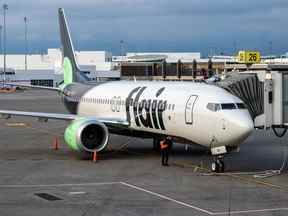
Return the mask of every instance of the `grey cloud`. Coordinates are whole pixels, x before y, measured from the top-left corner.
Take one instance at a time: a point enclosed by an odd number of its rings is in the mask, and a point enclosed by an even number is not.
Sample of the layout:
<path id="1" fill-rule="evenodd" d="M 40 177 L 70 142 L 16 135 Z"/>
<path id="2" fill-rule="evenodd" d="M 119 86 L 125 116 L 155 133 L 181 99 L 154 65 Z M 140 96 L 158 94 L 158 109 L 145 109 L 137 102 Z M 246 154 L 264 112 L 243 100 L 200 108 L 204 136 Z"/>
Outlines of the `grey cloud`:
<path id="1" fill-rule="evenodd" d="M 234 40 L 238 41 L 239 45 L 246 46 L 260 45 L 259 39 L 263 38 L 262 46 L 270 40 L 276 41 L 275 45 L 285 45 L 284 36 L 280 37 L 277 33 L 288 36 L 286 25 L 288 4 L 288 0 L 244 0 L 240 1 L 226 0 L 217 1 L 213 0 L 119 0 L 49 0 L 45 1 L 33 0 L 9 0 L 8 22 L 9 26 L 8 31 L 11 40 L 23 41 L 23 17 L 28 15 L 29 23 L 30 44 L 38 44 L 42 41 L 47 43 L 52 40 L 57 47 L 58 35 L 57 8 L 64 7 L 71 26 L 73 36 L 80 48 L 86 44 L 93 44 L 91 49 L 108 45 L 107 49 L 118 49 L 118 40 L 123 39 L 133 47 L 139 46 L 139 49 L 154 45 L 156 49 L 168 47 L 176 48 L 178 44 L 179 49 L 194 48 L 188 44 L 202 44 L 203 49 L 208 49 L 209 44 L 217 45 L 225 47 L 225 43 L 232 44 Z"/>

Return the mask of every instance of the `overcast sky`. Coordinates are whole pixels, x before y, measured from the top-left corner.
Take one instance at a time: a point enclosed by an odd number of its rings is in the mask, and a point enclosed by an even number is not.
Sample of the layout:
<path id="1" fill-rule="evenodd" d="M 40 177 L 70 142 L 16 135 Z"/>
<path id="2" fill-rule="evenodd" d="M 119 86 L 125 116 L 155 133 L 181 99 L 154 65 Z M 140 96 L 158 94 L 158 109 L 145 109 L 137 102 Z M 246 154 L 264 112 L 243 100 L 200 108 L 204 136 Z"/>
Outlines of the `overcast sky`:
<path id="1" fill-rule="evenodd" d="M 240 49 L 257 49 L 267 54 L 272 49 L 273 54 L 280 54 L 288 51 L 288 0 L 244 0 L 238 1 L 230 0 L 132 0 L 8 0 L 6 2 L 9 6 L 7 13 L 7 50 L 14 53 L 24 51 L 24 16 L 28 16 L 28 26 L 29 48 L 30 52 L 45 52 L 47 48 L 59 47 L 59 41 L 57 17 L 57 8 L 63 7 L 69 20 L 72 37 L 77 50 L 105 50 L 112 51 L 115 55 L 120 53 L 120 41 L 124 40 L 125 51 L 199 51 L 205 55 L 209 52 L 231 54 L 235 48 Z"/>

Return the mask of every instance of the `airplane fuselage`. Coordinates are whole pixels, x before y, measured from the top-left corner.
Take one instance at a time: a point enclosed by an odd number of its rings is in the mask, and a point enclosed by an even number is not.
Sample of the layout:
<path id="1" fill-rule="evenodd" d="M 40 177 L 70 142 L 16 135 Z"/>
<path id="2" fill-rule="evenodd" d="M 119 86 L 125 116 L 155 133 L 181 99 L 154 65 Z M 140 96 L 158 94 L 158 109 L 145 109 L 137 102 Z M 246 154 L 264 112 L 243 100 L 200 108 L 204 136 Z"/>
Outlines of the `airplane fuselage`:
<path id="1" fill-rule="evenodd" d="M 64 98 L 65 104 L 69 111 L 80 116 L 92 116 L 98 118 L 102 118 L 121 119 L 130 123 L 123 134 L 135 133 L 152 134 L 160 137 L 169 135 L 175 137 L 205 146 L 210 148 L 220 146 L 238 146 L 249 135 L 253 128 L 253 123 L 249 114 L 248 110 L 243 107 L 243 102 L 223 89 L 215 86 L 202 83 L 181 82 L 121 81 L 104 83 L 94 86 L 71 84 L 64 88 Z"/>

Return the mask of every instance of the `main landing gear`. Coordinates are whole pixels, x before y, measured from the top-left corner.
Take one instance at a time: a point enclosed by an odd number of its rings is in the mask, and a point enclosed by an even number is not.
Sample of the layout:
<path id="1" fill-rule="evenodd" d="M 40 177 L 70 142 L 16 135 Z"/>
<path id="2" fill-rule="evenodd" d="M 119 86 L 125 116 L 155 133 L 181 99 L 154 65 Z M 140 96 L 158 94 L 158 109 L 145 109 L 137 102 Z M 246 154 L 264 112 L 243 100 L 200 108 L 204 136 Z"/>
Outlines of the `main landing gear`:
<path id="1" fill-rule="evenodd" d="M 224 158 L 221 154 L 221 156 L 218 156 L 214 158 L 212 163 L 211 164 L 211 171 L 214 172 L 219 173 L 223 173 L 225 170 Z"/>

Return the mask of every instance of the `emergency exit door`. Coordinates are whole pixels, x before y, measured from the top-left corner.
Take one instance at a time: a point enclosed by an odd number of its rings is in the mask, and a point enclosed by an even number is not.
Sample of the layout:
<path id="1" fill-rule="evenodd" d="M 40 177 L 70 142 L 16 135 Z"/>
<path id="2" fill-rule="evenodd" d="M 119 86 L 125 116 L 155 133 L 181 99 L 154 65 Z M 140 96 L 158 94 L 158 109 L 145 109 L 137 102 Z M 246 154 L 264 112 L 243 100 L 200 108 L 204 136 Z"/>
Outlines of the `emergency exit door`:
<path id="1" fill-rule="evenodd" d="M 196 101 L 198 97 L 197 95 L 191 95 L 187 101 L 185 109 L 185 120 L 186 124 L 188 124 L 192 125 L 193 123 L 193 112 Z"/>

